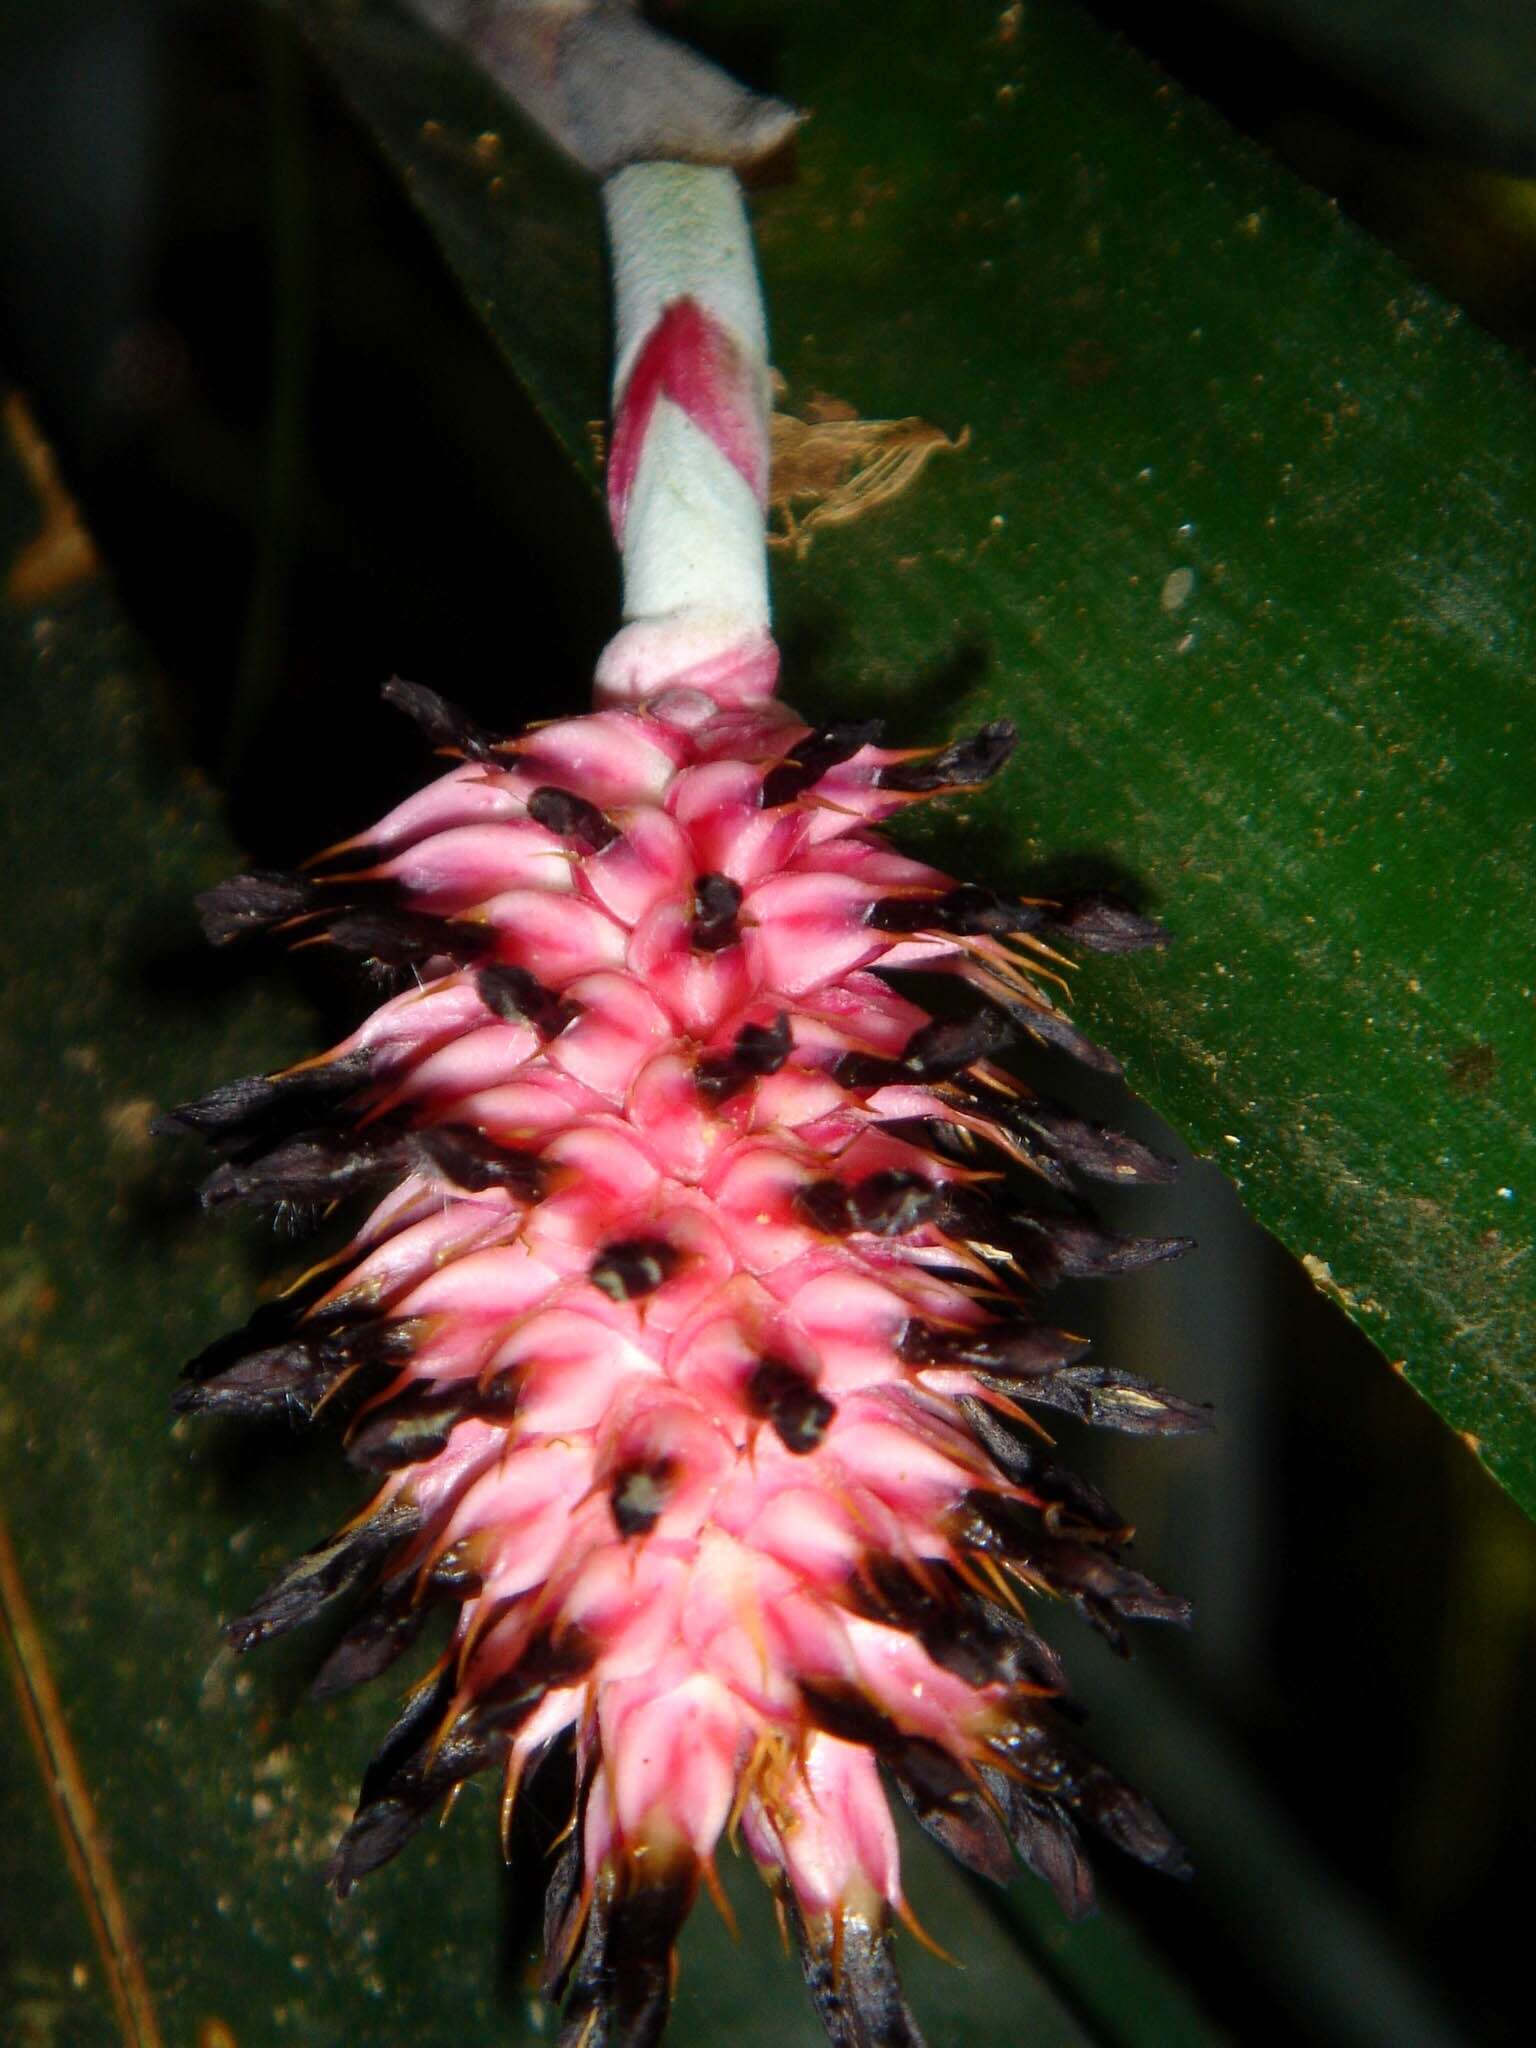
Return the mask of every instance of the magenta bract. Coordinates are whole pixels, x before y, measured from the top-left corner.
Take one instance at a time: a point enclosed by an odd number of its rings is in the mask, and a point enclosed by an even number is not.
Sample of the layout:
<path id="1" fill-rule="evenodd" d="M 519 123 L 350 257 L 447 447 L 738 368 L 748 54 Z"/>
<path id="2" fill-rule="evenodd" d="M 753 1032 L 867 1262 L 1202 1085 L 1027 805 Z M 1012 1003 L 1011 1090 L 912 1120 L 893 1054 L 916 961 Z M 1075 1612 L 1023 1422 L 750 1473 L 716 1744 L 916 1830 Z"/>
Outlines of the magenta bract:
<path id="1" fill-rule="evenodd" d="M 442 1602 L 454 1610 L 449 1644 L 393 1729 L 330 1868 L 340 1892 L 386 1859 L 469 1773 L 501 1770 L 509 1804 L 558 1751 L 575 1754 L 575 1815 L 549 1890 L 547 1983 L 567 2000 L 567 2041 L 650 2042 L 665 2022 L 673 1938 L 724 1833 L 738 1831 L 782 1903 L 831 2036 L 850 2045 L 916 2039 L 887 1956 L 887 1917 L 904 1904 L 882 1765 L 925 1825 L 966 1863 L 1002 1878 L 1015 1849 L 1076 1913 L 1091 1897 L 1075 1829 L 1083 1820 L 1147 1863 L 1178 1869 L 1181 1853 L 1153 1809 L 1085 1755 L 1050 1708 L 1065 1686 L 1058 1660 L 1025 1619 L 1029 1596 L 1059 1595 L 1115 1640 L 1126 1617 L 1182 1621 L 1185 1607 L 1121 1561 L 1128 1530 L 1098 1494 L 1057 1465 L 1037 1409 L 1149 1433 L 1199 1428 L 1205 1417 L 1157 1388 L 1090 1363 L 1082 1341 L 1040 1319 L 1040 1295 L 1059 1276 L 1126 1271 L 1184 1247 L 1104 1232 L 1068 1189 L 1076 1178 L 1165 1179 L 1157 1157 L 1031 1093 L 996 1061 L 1023 1038 L 1094 1058 L 1054 1001 L 1061 938 L 1116 951 L 1161 937 L 1113 901 L 1033 902 L 963 885 L 891 849 L 872 828 L 909 803 L 992 774 L 1012 744 L 1002 725 L 938 752 L 890 751 L 868 725 L 811 730 L 775 702 L 726 709 L 687 687 L 499 741 L 421 689 L 390 690 L 462 764 L 301 876 L 245 876 L 204 899 L 213 937 L 266 928 L 339 947 L 409 983 L 334 1051 L 285 1073 L 236 1084 L 175 1113 L 223 1153 L 205 1198 L 309 1207 L 365 1193 L 375 1202 L 347 1254 L 188 1369 L 184 1410 L 346 1412 L 348 1454 L 379 1486 L 342 1533 L 298 1561 L 230 1631 L 242 1648 L 361 1596 L 318 1681 L 329 1692 L 382 1672 Z M 942 998 L 937 1019 L 911 998 L 913 973 Z"/>

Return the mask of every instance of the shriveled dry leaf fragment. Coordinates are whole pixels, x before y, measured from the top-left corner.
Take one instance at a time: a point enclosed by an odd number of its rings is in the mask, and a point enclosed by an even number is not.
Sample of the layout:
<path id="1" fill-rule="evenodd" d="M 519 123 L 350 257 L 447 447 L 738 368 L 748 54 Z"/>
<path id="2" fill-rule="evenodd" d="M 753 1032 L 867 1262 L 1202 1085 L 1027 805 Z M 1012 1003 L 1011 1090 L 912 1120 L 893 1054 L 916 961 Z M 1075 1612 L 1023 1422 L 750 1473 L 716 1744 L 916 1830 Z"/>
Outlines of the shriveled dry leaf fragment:
<path id="1" fill-rule="evenodd" d="M 551 139 L 594 175 L 604 178 L 628 162 L 673 161 L 724 165 L 745 173 L 787 146 L 802 116 L 785 101 L 748 90 L 707 59 L 648 24 L 631 0 L 407 0 L 410 9 L 446 40 L 465 50 Z"/>
<path id="2" fill-rule="evenodd" d="M 770 545 L 806 554 L 815 528 L 854 521 L 909 489 L 935 452 L 961 449 L 969 443 L 969 428 L 953 440 L 934 424 L 916 417 L 893 420 L 864 420 L 846 402 L 817 393 L 803 408 L 805 418 L 776 410 L 771 419 Z"/>

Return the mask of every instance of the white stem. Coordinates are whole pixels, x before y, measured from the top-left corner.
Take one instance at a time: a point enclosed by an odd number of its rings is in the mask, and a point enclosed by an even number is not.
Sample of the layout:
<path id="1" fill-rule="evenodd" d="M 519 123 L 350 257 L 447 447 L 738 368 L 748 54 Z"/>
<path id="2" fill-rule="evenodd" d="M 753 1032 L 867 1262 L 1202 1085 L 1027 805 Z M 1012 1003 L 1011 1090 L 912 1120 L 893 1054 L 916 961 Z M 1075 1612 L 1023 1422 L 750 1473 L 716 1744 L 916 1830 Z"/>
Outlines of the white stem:
<path id="1" fill-rule="evenodd" d="M 663 395 L 650 417 L 629 493 L 621 540 L 626 628 L 610 648 L 598 672 L 599 693 L 612 698 L 645 694 L 666 678 L 723 658 L 732 647 L 765 642 L 769 617 L 764 511 L 748 479 L 686 408 Z M 765 475 L 769 394 L 765 320 L 746 212 L 737 178 L 726 169 L 660 162 L 627 166 L 603 187 L 612 262 L 615 310 L 614 408 L 619 409 L 637 359 L 669 305 L 686 298 L 727 331 L 739 354 Z"/>
<path id="2" fill-rule="evenodd" d="M 743 346 L 766 365 L 766 322 L 747 215 L 738 181 L 730 170 L 677 163 L 654 162 L 628 166 L 605 181 L 603 197 L 611 251 L 615 317 L 614 398 L 618 399 L 637 352 L 669 302 L 689 296 L 734 332 Z"/>

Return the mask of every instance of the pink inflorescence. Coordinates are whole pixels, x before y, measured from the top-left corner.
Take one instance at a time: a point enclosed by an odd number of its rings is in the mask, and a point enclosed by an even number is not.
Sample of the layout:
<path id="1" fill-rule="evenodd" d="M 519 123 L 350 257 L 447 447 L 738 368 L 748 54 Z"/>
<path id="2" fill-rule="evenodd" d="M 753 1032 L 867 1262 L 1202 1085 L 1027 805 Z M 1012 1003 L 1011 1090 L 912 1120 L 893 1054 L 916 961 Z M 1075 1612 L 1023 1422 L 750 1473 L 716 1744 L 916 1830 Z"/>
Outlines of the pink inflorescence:
<path id="1" fill-rule="evenodd" d="M 1038 1295 L 1059 1277 L 1128 1272 L 1184 1246 L 1106 1233 L 1069 1191 L 1073 1179 L 1164 1180 L 1158 1157 L 1030 1092 L 995 1062 L 1012 1042 L 1031 1039 L 1106 1066 L 1049 998 L 1061 939 L 1112 952 L 1162 936 L 1108 897 L 1036 902 L 963 885 L 891 849 L 871 828 L 917 799 L 986 780 L 1013 745 L 1004 724 L 939 751 L 891 751 L 866 724 L 812 730 L 775 701 L 727 710 L 689 688 L 498 740 L 425 690 L 396 682 L 387 692 L 462 763 L 304 874 L 242 876 L 202 901 L 212 939 L 267 927 L 337 946 L 411 982 L 333 1051 L 280 1074 L 237 1083 L 173 1114 L 221 1151 L 205 1200 L 313 1207 L 369 1190 L 378 1201 L 346 1254 L 187 1369 L 180 1408 L 242 1415 L 347 1408 L 349 1458 L 380 1484 L 360 1516 L 289 1569 L 229 1632 L 244 1649 L 359 1591 L 363 1604 L 319 1672 L 323 1694 L 381 1673 L 441 1602 L 456 1609 L 449 1645 L 392 1730 L 329 1869 L 339 1893 L 389 1858 L 465 1777 L 493 1765 L 506 1775 L 505 1815 L 534 1772 L 575 1755 L 575 1813 L 549 1879 L 546 1970 L 573 2044 L 652 2042 L 666 2021 L 676 1936 L 723 1833 L 741 1834 L 781 1903 L 829 2034 L 852 2048 L 917 2040 L 888 1956 L 888 1916 L 904 1910 L 882 1765 L 926 1828 L 973 1868 L 1004 1879 L 1014 1850 L 1077 1913 L 1091 1900 L 1078 1820 L 1150 1865 L 1178 1870 L 1182 1853 L 1153 1809 L 1086 1755 L 1051 1709 L 1065 1688 L 1057 1657 L 1025 1620 L 1025 1594 L 1058 1594 L 1118 1643 L 1122 1619 L 1184 1620 L 1185 1606 L 1120 1561 L 1130 1531 L 1097 1493 L 1057 1464 L 1034 1407 L 1130 1431 L 1182 1433 L 1206 1418 L 1158 1388 L 1087 1361 L 1082 1340 L 1037 1318 Z M 942 991 L 937 1021 L 907 993 L 916 974 Z M 1006 1161 L 1031 1174 L 1043 1201 L 1021 1200 Z"/>

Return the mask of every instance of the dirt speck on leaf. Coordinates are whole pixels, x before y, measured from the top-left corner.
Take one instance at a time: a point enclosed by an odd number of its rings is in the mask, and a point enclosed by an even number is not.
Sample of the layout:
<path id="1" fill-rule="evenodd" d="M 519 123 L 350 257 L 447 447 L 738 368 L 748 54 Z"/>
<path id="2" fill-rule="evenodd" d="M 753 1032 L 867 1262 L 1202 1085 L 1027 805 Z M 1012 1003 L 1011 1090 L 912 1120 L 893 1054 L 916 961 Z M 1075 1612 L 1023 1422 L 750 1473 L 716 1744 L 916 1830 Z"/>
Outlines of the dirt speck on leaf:
<path id="1" fill-rule="evenodd" d="M 1481 1093 L 1491 1085 L 1496 1072 L 1497 1056 L 1493 1045 L 1485 1043 L 1474 1043 L 1456 1048 L 1446 1056 L 1445 1064 L 1447 1084 L 1456 1094 L 1467 1095 Z"/>

